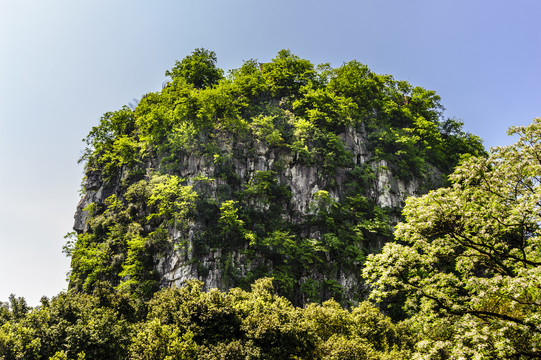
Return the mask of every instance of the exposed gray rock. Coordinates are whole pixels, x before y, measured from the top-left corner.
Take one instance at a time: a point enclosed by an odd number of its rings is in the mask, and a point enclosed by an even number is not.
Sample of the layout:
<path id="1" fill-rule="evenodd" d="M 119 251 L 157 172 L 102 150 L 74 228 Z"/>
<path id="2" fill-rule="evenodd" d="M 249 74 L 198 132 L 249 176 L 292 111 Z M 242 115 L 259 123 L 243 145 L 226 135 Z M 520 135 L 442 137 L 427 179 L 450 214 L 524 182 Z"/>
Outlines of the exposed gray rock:
<path id="1" fill-rule="evenodd" d="M 187 280 L 196 279 L 203 281 L 205 289 L 216 288 L 225 290 L 230 286 L 223 268 L 226 257 L 238 275 L 244 276 L 259 264 L 257 262 L 247 263 L 246 256 L 237 250 L 225 255 L 220 249 L 211 250 L 195 259 L 193 244 L 194 235 L 198 228 L 198 224 L 191 224 L 187 230 L 181 232 L 173 228 L 169 230 L 173 245 L 170 252 L 156 259 L 156 267 L 161 279 L 162 286 L 179 286 Z M 318 173 L 318 167 L 305 165 L 293 156 L 277 152 L 276 149 L 270 149 L 263 143 L 254 140 L 254 144 L 237 144 L 236 146 L 251 146 L 253 150 L 250 156 L 230 158 L 230 163 L 239 180 L 241 189 L 250 183 L 257 172 L 272 170 L 275 162 L 279 160 L 281 165 L 276 178 L 291 191 L 290 210 L 300 216 L 311 214 L 315 193 L 326 187 L 324 174 Z M 369 162 L 376 178 L 365 192 L 379 207 L 397 209 L 402 207 L 407 197 L 417 195 L 420 185 L 419 179 L 404 180 L 396 178 L 385 161 L 370 162 L 372 156 L 367 147 L 368 142 L 365 130 L 348 127 L 340 136 L 352 156 L 352 164 L 361 165 Z M 209 178 L 204 188 L 212 197 L 217 198 L 217 187 L 229 185 L 217 175 L 220 160 L 191 154 L 179 159 L 180 167 L 178 175 L 187 180 L 189 184 L 199 186 L 195 178 L 200 177 Z M 119 192 L 120 184 L 106 187 L 98 174 L 90 172 L 87 176 L 85 184 L 86 192 L 78 204 L 75 216 L 74 229 L 79 232 L 87 231 L 88 212 L 84 208 L 93 203 L 103 203 L 108 196 Z M 328 191 L 330 197 L 338 202 L 345 196 L 344 184 L 346 177 L 346 169 L 337 169 L 334 181 L 336 185 Z M 348 292 L 358 291 L 359 284 L 359 276 L 341 272 L 335 280 Z M 226 154 L 234 152 L 232 146 L 225 141 L 221 148 Z M 159 161 L 154 158 L 147 168 L 158 168 Z M 318 233 L 310 234 L 310 238 L 317 239 L 322 236 Z M 310 274 L 312 279 L 321 278 L 321 274 Z M 269 204 L 256 204 L 264 209 Z M 284 212 L 283 217 L 291 216 Z M 286 219 L 294 222 L 296 219 Z"/>

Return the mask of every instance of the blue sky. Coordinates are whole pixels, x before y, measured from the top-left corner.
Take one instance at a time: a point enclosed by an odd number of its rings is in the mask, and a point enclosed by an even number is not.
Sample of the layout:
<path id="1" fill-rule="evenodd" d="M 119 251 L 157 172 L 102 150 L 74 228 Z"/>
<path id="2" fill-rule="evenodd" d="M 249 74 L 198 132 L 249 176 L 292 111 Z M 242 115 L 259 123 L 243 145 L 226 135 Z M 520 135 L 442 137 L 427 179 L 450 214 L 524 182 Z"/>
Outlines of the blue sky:
<path id="1" fill-rule="evenodd" d="M 376 71 L 438 92 L 446 109 L 445 116 L 463 120 L 466 130 L 481 137 L 487 147 L 513 143 L 506 133 L 508 126 L 529 124 L 534 117 L 541 116 L 541 59 L 541 1 L 537 0 L 350 0 L 321 1 L 293 0 L 256 1 L 244 0 L 154 0 L 77 1 L 59 0 L 0 0 L 0 301 L 6 301 L 11 292 L 24 297 L 35 306 L 42 295 L 53 296 L 65 288 L 69 261 L 61 252 L 65 234 L 71 230 L 83 172 L 77 161 L 83 148 L 82 139 L 106 111 L 115 110 L 148 92 L 159 90 L 166 79 L 164 72 L 196 48 L 203 47 L 216 52 L 219 66 L 226 69 L 239 67 L 243 61 L 254 58 L 264 62 L 273 58 L 280 49 L 286 48 L 315 64 L 328 62 L 335 67 L 354 58 Z"/>

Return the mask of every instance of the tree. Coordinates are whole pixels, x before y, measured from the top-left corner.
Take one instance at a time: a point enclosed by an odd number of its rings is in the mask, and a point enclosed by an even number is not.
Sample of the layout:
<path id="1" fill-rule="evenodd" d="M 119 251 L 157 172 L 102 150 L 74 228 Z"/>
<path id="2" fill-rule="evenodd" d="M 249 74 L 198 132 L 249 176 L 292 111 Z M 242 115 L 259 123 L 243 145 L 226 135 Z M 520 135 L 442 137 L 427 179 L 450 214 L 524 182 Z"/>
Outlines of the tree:
<path id="1" fill-rule="evenodd" d="M 11 311 L 11 314 L 13 318 L 18 319 L 23 318 L 30 309 L 30 308 L 27 304 L 25 299 L 22 297 L 17 297 L 13 294 L 10 294 L 9 299 L 9 307 Z"/>
<path id="2" fill-rule="evenodd" d="M 262 69 L 263 77 L 267 80 L 272 94 L 280 98 L 286 96 L 297 96 L 301 87 L 308 84 L 316 79 L 316 72 L 312 63 L 295 55 L 289 50 L 281 50 L 275 58 L 269 63 L 264 64 Z"/>
<path id="3" fill-rule="evenodd" d="M 179 78 L 184 78 L 188 84 L 192 84 L 197 88 L 205 88 L 209 86 L 217 84 L 219 80 L 223 78 L 223 71 L 216 66 L 217 59 L 214 51 L 210 51 L 203 48 L 198 48 L 193 51 L 192 54 L 186 57 L 181 61 L 176 61 L 175 65 L 171 71 L 166 71 L 166 76 L 170 76 L 172 79 Z"/>
<path id="4" fill-rule="evenodd" d="M 397 226 L 395 234 L 397 241 L 386 245 L 380 254 L 369 256 L 363 273 L 372 286 L 372 298 L 378 300 L 398 295 L 406 295 L 405 310 L 411 315 L 410 324 L 426 337 L 417 344 L 417 351 L 427 356 L 466 358 L 538 358 L 541 354 L 541 149 L 541 118 L 537 118 L 530 126 L 510 128 L 509 134 L 517 134 L 520 138 L 514 145 L 492 149 L 489 157 L 472 157 L 464 160 L 450 177 L 451 186 L 433 191 L 422 197 L 408 199 L 404 211 L 405 221 Z"/>

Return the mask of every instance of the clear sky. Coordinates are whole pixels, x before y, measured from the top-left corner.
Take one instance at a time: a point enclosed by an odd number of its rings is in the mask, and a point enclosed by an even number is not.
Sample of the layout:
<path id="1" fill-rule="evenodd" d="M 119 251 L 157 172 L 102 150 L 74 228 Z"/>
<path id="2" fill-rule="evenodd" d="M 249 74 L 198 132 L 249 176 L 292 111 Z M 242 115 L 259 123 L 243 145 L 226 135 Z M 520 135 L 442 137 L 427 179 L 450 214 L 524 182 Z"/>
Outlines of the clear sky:
<path id="1" fill-rule="evenodd" d="M 219 66 L 224 69 L 237 68 L 247 59 L 268 61 L 285 48 L 315 64 L 328 62 L 335 67 L 355 58 L 372 69 L 438 92 L 446 109 L 445 116 L 463 120 L 466 130 L 481 137 L 487 147 L 513 143 L 506 133 L 508 126 L 527 124 L 535 117 L 541 116 L 541 0 L 309 0 L 185 0 L 102 0 L 84 1 L 62 0 L 0 0 L 0 301 L 6 301 L 10 293 L 25 297 L 31 305 L 37 305 L 42 294 L 50 297 L 67 288 L 66 276 L 70 263 L 61 251 L 65 236 L 71 229 L 84 169 L 77 162 L 83 148 L 82 139 L 106 111 L 115 110 L 148 92 L 159 90 L 166 79 L 164 72 L 196 48 L 203 47 L 216 52 Z"/>

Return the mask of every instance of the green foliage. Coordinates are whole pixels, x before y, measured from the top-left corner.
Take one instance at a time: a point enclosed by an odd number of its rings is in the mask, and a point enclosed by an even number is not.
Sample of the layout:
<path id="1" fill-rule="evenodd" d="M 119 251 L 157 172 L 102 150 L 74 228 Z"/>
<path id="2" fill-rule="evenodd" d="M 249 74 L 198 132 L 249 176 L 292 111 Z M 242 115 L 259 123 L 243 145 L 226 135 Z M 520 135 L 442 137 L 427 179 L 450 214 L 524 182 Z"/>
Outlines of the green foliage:
<path id="1" fill-rule="evenodd" d="M 168 360 L 176 359 L 183 360 L 195 359 L 197 345 L 193 340 L 193 334 L 189 331 L 182 334 L 176 326 L 163 325 L 157 320 L 150 320 L 144 324 L 141 330 L 137 332 L 133 341 L 130 347 L 130 359 L 147 360 L 161 359 Z"/>
<path id="2" fill-rule="evenodd" d="M 147 300 L 158 288 L 160 277 L 157 267 L 164 255 L 174 252 L 202 275 L 211 273 L 198 259 L 214 258 L 223 286 L 248 286 L 262 276 L 274 276 L 280 293 L 299 305 L 309 300 L 323 301 L 332 297 L 343 303 L 355 304 L 366 296 L 364 287 L 351 287 L 347 291 L 340 286 L 343 276 L 361 282 L 360 272 L 367 254 L 377 250 L 391 237 L 390 228 L 398 216 L 400 204 L 390 209 L 378 205 L 382 168 L 399 181 L 419 182 L 427 190 L 442 182 L 433 172 L 446 174 L 459 162 L 463 154 L 484 155 L 480 139 L 461 131 L 461 122 L 443 119 L 439 96 L 434 92 L 396 80 L 392 76 L 376 74 L 355 60 L 334 69 L 327 64 L 317 66 L 285 49 L 267 64 L 250 59 L 224 77 L 214 52 L 198 48 L 165 73 L 173 79 L 161 91 L 144 95 L 133 110 L 127 107 L 106 114 L 86 138 L 87 148 L 83 157 L 88 177 L 87 189 L 89 203 L 85 228 L 64 248 L 73 261 L 69 287 L 90 293 L 97 282 L 108 281 L 110 286 L 128 290 L 136 297 Z M 298 183 L 309 178 L 310 184 Z"/>
<path id="3" fill-rule="evenodd" d="M 74 246 L 69 251 L 72 258 L 72 271 L 70 277 L 70 287 L 89 293 L 99 281 L 108 281 L 113 286 L 129 289 L 139 296 L 149 298 L 157 289 L 159 278 L 154 268 L 156 258 L 174 245 L 183 246 L 186 240 L 181 237 L 173 239 L 170 233 L 172 228 L 185 235 L 187 222 L 194 205 L 197 195 L 189 185 L 182 185 L 182 179 L 168 175 L 153 175 L 149 181 L 143 179 L 126 188 L 124 201 L 112 194 L 101 207 L 93 203 L 88 209 L 92 219 L 87 223 L 88 231 L 80 234 Z"/>
<path id="4" fill-rule="evenodd" d="M 237 202 L 231 200 L 223 202 L 220 208 L 220 216 L 218 222 L 218 226 L 221 228 L 220 233 L 220 237 L 226 242 L 233 243 L 245 240 L 252 244 L 255 240 L 255 235 L 245 228 L 243 220 L 239 219 L 238 213 Z"/>
<path id="5" fill-rule="evenodd" d="M 11 317 L 17 320 L 24 317 L 30 309 L 30 308 L 27 304 L 25 299 L 21 297 L 17 297 L 13 294 L 11 294 L 8 299 L 9 303 L 8 302 L 8 307 L 10 311 L 10 317 Z"/>
<path id="6" fill-rule="evenodd" d="M 262 74 L 268 85 L 271 95 L 280 98 L 290 96 L 296 97 L 301 87 L 310 83 L 316 79 L 314 67 L 308 60 L 302 59 L 295 55 L 289 50 L 281 50 L 275 58 L 269 63 L 263 64 Z"/>
<path id="7" fill-rule="evenodd" d="M 0 327 L 0 358 L 5 359 L 175 359 L 356 359 L 373 359 L 408 358 L 411 346 L 410 335 L 394 324 L 367 302 L 347 311 L 334 301 L 310 305 L 305 308 L 294 307 L 288 300 L 275 294 L 271 279 L 260 279 L 253 284 L 250 292 L 235 288 L 226 293 L 214 289 L 207 292 L 202 291 L 202 283 L 197 281 L 187 282 L 183 287 L 159 290 L 147 303 L 137 303 L 126 293 L 100 287 L 91 294 L 63 293 L 51 299 L 47 305 L 31 309 L 20 318 L 12 318 Z"/>
<path id="8" fill-rule="evenodd" d="M 151 180 L 149 184 L 151 188 L 151 194 L 148 200 L 147 204 L 151 212 L 147 217 L 147 221 L 152 221 L 168 219 L 169 221 L 168 225 L 176 225 L 181 226 L 186 224 L 181 223 L 188 215 L 198 194 L 192 190 L 192 186 L 185 186 L 181 185 L 183 180 L 175 176 L 154 176 Z"/>
<path id="9" fill-rule="evenodd" d="M 14 318 L 0 327 L 0 358 L 7 359 L 47 359 L 51 357 L 55 359 L 115 359 L 124 358 L 126 354 L 125 348 L 129 343 L 132 326 L 128 320 L 134 310 L 128 298 L 121 294 L 108 294 L 105 298 L 97 293 L 93 295 L 70 293 L 59 295 L 51 300 L 47 305 L 33 309 L 22 317 Z"/>
<path id="10" fill-rule="evenodd" d="M 121 174 L 123 167 L 134 169 L 140 162 L 140 156 L 143 150 L 143 146 L 133 133 L 135 129 L 133 112 L 126 105 L 122 109 L 115 112 L 108 112 L 101 118 L 100 125 L 93 128 L 85 140 L 87 146 L 80 161 L 86 162 L 86 167 L 88 171 L 95 169 L 99 169 L 103 177 L 107 179 L 112 179 L 117 178 Z"/>
<path id="11" fill-rule="evenodd" d="M 422 197 L 409 199 L 404 210 L 405 222 L 399 224 L 395 233 L 398 242 L 386 244 L 381 254 L 371 255 L 363 272 L 373 285 L 372 298 L 380 300 L 400 294 L 406 298 L 404 306 L 411 318 L 412 327 L 426 335 L 416 349 L 426 357 L 437 356 L 471 358 L 537 358 L 540 354 L 537 347 L 541 339 L 539 276 L 541 265 L 539 253 L 541 224 L 539 175 L 541 171 L 540 157 L 541 143 L 541 119 L 537 118 L 530 126 L 511 129 L 511 133 L 520 135 L 518 142 L 511 146 L 492 149 L 489 157 L 472 157 L 464 160 L 451 176 L 451 186 L 433 191 Z"/>
<path id="12" fill-rule="evenodd" d="M 266 116 L 260 115 L 253 118 L 250 126 L 255 137 L 266 143 L 270 146 L 278 146 L 283 145 L 284 140 L 279 129 L 276 129 L 275 124 L 274 124 L 276 116 Z"/>
<path id="13" fill-rule="evenodd" d="M 215 66 L 217 59 L 215 53 L 202 48 L 198 48 L 189 56 L 188 56 L 181 61 L 177 61 L 175 65 L 171 71 L 166 71 L 166 75 L 169 76 L 174 80 L 177 78 L 181 78 L 185 79 L 187 83 L 192 84 L 197 88 L 205 88 L 209 86 L 217 84 L 219 80 L 223 77 L 223 71 Z"/>

